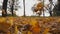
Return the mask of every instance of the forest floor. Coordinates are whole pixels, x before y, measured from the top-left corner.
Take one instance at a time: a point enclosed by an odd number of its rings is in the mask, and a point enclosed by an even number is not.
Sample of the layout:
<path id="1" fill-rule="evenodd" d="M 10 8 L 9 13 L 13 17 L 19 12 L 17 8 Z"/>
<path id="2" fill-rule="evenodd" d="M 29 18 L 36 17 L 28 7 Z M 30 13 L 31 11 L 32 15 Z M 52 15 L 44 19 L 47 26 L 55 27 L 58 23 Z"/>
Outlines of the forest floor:
<path id="1" fill-rule="evenodd" d="M 2 30 L 7 30 L 9 27 L 11 27 L 13 24 L 16 24 L 19 28 L 21 25 L 22 27 L 26 25 L 28 25 L 28 26 L 25 27 L 28 27 L 25 31 L 27 30 L 27 29 L 30 28 L 29 30 L 30 30 L 36 34 L 40 33 L 39 34 L 42 33 L 42 34 L 52 33 L 52 34 L 59 34 L 60 31 L 60 17 L 34 17 L 32 16 L 32 17 L 0 17 L 0 31 L 2 29 Z M 29 27 L 32 26 L 32 27 Z M 28 25 L 28 24 L 30 24 Z M 29 26 L 29 25 L 31 25 Z M 4 27 L 6 27 L 4 28 Z M 39 32 L 41 32 L 39 33 Z"/>

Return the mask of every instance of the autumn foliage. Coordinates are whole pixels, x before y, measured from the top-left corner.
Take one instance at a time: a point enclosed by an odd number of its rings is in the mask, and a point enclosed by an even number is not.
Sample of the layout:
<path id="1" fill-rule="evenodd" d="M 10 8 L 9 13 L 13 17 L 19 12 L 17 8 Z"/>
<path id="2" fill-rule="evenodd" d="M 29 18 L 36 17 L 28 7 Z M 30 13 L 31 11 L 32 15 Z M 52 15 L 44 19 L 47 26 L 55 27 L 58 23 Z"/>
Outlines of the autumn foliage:
<path id="1" fill-rule="evenodd" d="M 19 28 L 22 28 L 20 26 L 23 26 L 29 24 L 30 26 L 27 28 L 27 29 L 25 29 L 23 31 L 27 31 L 28 32 L 28 34 L 31 33 L 31 34 L 40 34 L 41 33 L 41 34 L 48 34 L 48 33 L 51 33 L 54 34 L 55 33 L 58 34 L 60 32 L 59 28 L 60 28 L 60 20 L 59 17 L 44 17 L 44 18 L 43 17 L 15 17 L 13 18 L 13 17 L 9 17 L 10 18 L 6 17 L 6 18 L 0 18 L 0 30 L 7 31 L 9 30 L 9 27 L 12 27 L 15 24 L 17 27 L 19 27 L 18 29 L 19 30 Z M 29 28 L 29 29 L 28 28 Z M 28 30 L 27 29 L 28 29 Z M 12 31 L 13 31 L 13 30 Z M 30 31 L 30 32 L 29 32 Z"/>

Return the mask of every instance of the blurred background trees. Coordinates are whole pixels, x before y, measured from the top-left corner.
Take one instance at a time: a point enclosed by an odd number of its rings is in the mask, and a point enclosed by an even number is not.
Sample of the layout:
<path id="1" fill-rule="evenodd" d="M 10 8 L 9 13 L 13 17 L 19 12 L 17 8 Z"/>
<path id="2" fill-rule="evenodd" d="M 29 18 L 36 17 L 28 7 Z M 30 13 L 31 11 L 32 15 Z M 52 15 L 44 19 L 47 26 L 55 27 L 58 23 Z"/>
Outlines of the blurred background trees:
<path id="1" fill-rule="evenodd" d="M 53 11 L 54 16 L 60 16 L 60 0 L 57 0 L 57 3 L 54 8 Z"/>
<path id="2" fill-rule="evenodd" d="M 46 4 L 45 6 L 45 0 L 39 0 L 37 1 L 41 1 L 40 2 L 33 6 L 32 9 L 32 10 L 36 12 L 37 15 L 38 13 L 39 17 L 43 12 L 43 16 L 45 16 L 45 12 L 47 11 L 44 10 L 48 10 L 48 11 L 50 15 L 50 16 L 54 16 L 53 15 L 52 11 L 53 12 L 52 6 L 54 6 L 53 1 L 54 0 L 49 0 L 49 4 Z M 35 6 L 35 7 L 34 8 L 34 6 Z M 36 9 L 36 7 L 37 7 L 37 8 Z M 37 10 L 38 9 L 40 10 Z"/>
<path id="3" fill-rule="evenodd" d="M 3 0 L 2 11 L 2 16 L 7 16 L 7 4 L 8 0 Z"/>
<path id="4" fill-rule="evenodd" d="M 60 1 L 58 0 L 57 0 L 57 4 L 54 4 L 53 0 L 48 0 L 49 2 L 49 4 L 45 5 L 45 1 L 43 0 L 37 0 L 40 2 L 36 4 L 32 7 L 32 11 L 36 13 L 37 16 L 37 13 L 39 17 L 40 16 L 43 14 L 43 16 L 45 16 L 45 12 L 47 9 L 51 17 L 52 16 L 60 16 L 60 10 L 59 6 L 60 8 L 59 4 L 60 6 Z M 2 16 L 6 16 L 11 15 L 12 16 L 16 15 L 16 12 L 20 7 L 19 3 L 20 4 L 19 0 L 3 0 L 3 3 L 1 7 L 0 5 L 0 10 L 2 7 Z M 25 0 L 23 0 L 23 6 L 24 10 L 23 8 L 24 13 L 23 13 L 25 17 L 25 8 L 27 8 L 25 4 Z M 52 8 L 53 5 L 54 8 Z"/>
<path id="5" fill-rule="evenodd" d="M 50 16 L 60 16 L 60 0 L 57 0 L 56 4 L 55 5 L 53 0 L 49 0 L 49 4 L 45 5 L 45 1 L 43 0 L 42 2 L 41 0 L 37 0 L 40 1 L 39 3 L 36 4 L 32 7 L 33 12 L 36 12 L 36 14 L 38 14 L 40 16 L 41 14 L 44 14 L 46 8 L 46 10 L 48 10 L 49 14 L 50 14 Z M 40 5 L 38 5 L 40 3 Z M 38 8 L 37 6 L 39 6 Z M 42 6 L 41 3 L 42 3 Z M 40 9 L 38 10 L 38 9 Z M 37 7 L 37 8 L 36 8 Z M 41 8 L 42 7 L 42 8 Z M 42 11 L 41 10 L 42 10 Z"/>
<path id="6" fill-rule="evenodd" d="M 33 6 L 32 8 L 33 12 L 35 12 L 40 16 L 42 14 L 43 8 L 43 2 L 39 2 L 39 3 Z"/>
<path id="7" fill-rule="evenodd" d="M 16 16 L 16 12 L 14 12 L 18 10 L 19 7 L 20 9 L 19 2 L 20 4 L 19 0 L 3 0 L 2 11 L 2 16 L 10 16 L 8 15 L 12 16 Z M 0 6 L 0 8 L 1 8 L 1 7 Z"/>
<path id="8" fill-rule="evenodd" d="M 9 3 L 8 6 L 9 4 L 8 9 L 11 13 L 12 16 L 16 15 L 16 12 L 14 11 L 16 11 L 20 8 L 19 3 L 20 3 L 19 0 L 11 0 L 7 3 Z"/>
<path id="9" fill-rule="evenodd" d="M 10 13 L 10 15 L 14 16 L 18 16 L 16 14 L 16 11 L 20 8 L 19 3 L 20 3 L 19 0 L 9 0 L 8 3 L 8 10 Z"/>

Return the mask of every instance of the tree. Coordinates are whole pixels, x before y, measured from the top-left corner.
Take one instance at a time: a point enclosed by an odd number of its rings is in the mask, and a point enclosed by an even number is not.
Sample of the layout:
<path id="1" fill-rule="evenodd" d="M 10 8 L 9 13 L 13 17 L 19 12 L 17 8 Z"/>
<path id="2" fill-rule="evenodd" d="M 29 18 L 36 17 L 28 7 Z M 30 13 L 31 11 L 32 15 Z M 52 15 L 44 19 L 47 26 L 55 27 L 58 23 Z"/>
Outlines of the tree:
<path id="1" fill-rule="evenodd" d="M 23 0 L 24 12 L 24 17 L 25 15 L 25 0 Z"/>
<path id="2" fill-rule="evenodd" d="M 12 0 L 11 10 L 12 16 L 14 15 L 13 11 L 14 7 L 14 2 L 16 1 Z"/>
<path id="3" fill-rule="evenodd" d="M 2 1 L 0 1 L 1 5 L 0 3 L 0 10 L 2 10 Z"/>
<path id="4" fill-rule="evenodd" d="M 37 15 L 38 14 L 39 17 L 42 13 L 43 9 L 44 5 L 43 7 L 43 2 L 39 3 L 38 4 L 33 6 L 32 9 L 34 13 L 35 11 Z"/>
<path id="5" fill-rule="evenodd" d="M 3 18 L 5 16 L 7 16 L 7 10 L 6 12 L 7 8 L 7 4 L 8 0 L 3 0 L 2 10 L 2 14 Z"/>
<path id="6" fill-rule="evenodd" d="M 12 17 L 13 16 L 17 14 L 13 13 L 18 10 L 19 7 L 20 9 L 19 2 L 20 4 L 19 0 L 9 0 L 8 5 L 8 11 L 11 12 Z"/>
<path id="7" fill-rule="evenodd" d="M 60 16 L 60 0 L 56 0 L 58 1 L 57 6 L 56 4 L 53 10 L 53 16 Z"/>
<path id="8" fill-rule="evenodd" d="M 57 16 L 60 16 L 60 0 L 58 0 L 58 1 L 57 8 L 58 6 Z"/>
<path id="9" fill-rule="evenodd" d="M 2 10 L 2 6 L 0 4 L 0 10 Z"/>
<path id="10" fill-rule="evenodd" d="M 53 2 L 51 1 L 53 0 L 49 0 L 50 4 L 51 4 L 49 8 L 50 17 L 51 15 L 52 17 L 52 10 L 51 10 Z"/>

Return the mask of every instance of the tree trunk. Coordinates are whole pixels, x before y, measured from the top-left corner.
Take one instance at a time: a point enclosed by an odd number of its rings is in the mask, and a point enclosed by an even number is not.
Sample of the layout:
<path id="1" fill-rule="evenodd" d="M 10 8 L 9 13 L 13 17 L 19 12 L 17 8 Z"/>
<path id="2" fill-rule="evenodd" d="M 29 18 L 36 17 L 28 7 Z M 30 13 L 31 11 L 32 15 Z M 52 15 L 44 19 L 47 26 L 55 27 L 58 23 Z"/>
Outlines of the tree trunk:
<path id="1" fill-rule="evenodd" d="M 52 11 L 49 11 L 50 15 L 51 17 L 52 15 Z"/>
<path id="2" fill-rule="evenodd" d="M 13 17 L 13 9 L 14 9 L 12 4 L 11 11 Z"/>
<path id="3" fill-rule="evenodd" d="M 7 16 L 7 4 L 8 0 L 3 0 L 2 12 L 2 16 L 4 17 Z"/>
<path id="4" fill-rule="evenodd" d="M 23 0 L 24 12 L 24 17 L 25 15 L 25 0 Z"/>
<path id="5" fill-rule="evenodd" d="M 52 0 L 49 0 L 50 4 L 51 4 L 49 9 L 49 13 L 51 17 L 52 15 L 52 9 L 51 11 L 52 7 L 52 3 L 53 4 Z"/>
<path id="6" fill-rule="evenodd" d="M 14 8 L 14 0 L 12 0 L 12 4 L 11 9 L 12 17 L 14 14 L 13 12 Z"/>
<path id="7" fill-rule="evenodd" d="M 57 6 L 56 4 L 53 10 L 54 12 L 53 11 L 55 17 L 56 16 L 60 16 L 60 0 L 57 0 L 58 4 L 57 2 Z"/>

